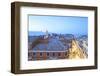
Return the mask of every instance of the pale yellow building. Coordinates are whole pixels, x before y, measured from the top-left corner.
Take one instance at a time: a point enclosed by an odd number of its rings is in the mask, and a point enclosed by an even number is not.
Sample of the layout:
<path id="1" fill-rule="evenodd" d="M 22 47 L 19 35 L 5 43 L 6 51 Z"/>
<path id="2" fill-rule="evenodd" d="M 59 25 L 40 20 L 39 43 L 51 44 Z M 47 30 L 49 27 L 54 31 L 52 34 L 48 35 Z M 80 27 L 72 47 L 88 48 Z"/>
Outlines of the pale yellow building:
<path id="1" fill-rule="evenodd" d="M 87 58 L 87 55 L 85 53 L 80 47 L 75 39 L 73 40 L 72 41 L 72 46 L 69 50 L 68 57 L 68 59 L 82 59 Z"/>

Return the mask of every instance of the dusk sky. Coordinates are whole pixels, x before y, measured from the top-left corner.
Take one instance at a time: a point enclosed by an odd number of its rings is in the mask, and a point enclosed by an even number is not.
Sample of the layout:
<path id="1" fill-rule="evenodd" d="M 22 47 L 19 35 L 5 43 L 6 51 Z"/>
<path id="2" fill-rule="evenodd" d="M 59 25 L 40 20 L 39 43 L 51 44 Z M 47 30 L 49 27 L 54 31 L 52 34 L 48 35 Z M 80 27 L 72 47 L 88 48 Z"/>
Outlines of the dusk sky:
<path id="1" fill-rule="evenodd" d="M 82 17 L 68 16 L 43 16 L 33 15 L 29 15 L 29 31 L 41 31 L 45 32 L 45 30 L 48 30 L 48 32 L 56 33 L 67 34 L 88 34 L 88 17 Z"/>

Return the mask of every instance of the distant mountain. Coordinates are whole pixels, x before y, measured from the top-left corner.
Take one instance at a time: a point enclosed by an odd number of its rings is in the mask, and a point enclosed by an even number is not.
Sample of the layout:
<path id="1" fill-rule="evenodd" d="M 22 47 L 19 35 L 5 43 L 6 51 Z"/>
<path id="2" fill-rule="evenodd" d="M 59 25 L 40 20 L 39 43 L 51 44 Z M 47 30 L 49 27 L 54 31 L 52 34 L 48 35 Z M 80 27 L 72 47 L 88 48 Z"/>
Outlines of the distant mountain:
<path id="1" fill-rule="evenodd" d="M 76 35 L 72 34 L 66 34 L 56 33 L 48 32 L 50 35 L 55 36 L 63 36 L 69 38 L 73 38 L 74 37 L 78 39 L 86 39 L 87 37 L 87 35 L 78 35 L 74 34 Z M 45 35 L 47 33 L 40 31 L 29 31 L 28 34 L 28 36 L 36 36 Z"/>
<path id="2" fill-rule="evenodd" d="M 88 36 L 86 35 L 82 35 L 81 38 L 88 38 Z"/>
<path id="3" fill-rule="evenodd" d="M 72 34 L 64 34 L 64 36 L 70 37 L 74 37 L 74 35 Z"/>
<path id="4" fill-rule="evenodd" d="M 29 31 L 28 34 L 30 36 L 34 36 L 45 35 L 45 32 L 39 31 Z"/>
<path id="5" fill-rule="evenodd" d="M 77 38 L 79 39 L 88 39 L 88 36 L 86 35 L 82 35 Z"/>

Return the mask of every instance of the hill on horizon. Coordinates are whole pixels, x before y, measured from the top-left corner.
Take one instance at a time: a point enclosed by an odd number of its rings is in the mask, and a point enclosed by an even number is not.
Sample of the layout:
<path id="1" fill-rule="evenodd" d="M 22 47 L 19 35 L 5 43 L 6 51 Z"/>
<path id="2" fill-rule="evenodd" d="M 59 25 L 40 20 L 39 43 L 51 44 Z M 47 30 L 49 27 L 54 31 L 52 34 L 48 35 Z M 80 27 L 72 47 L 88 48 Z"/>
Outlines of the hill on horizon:
<path id="1" fill-rule="evenodd" d="M 28 34 L 28 36 L 36 36 L 45 35 L 47 33 L 40 31 L 29 31 Z M 87 37 L 87 35 L 83 34 L 84 35 L 78 34 L 66 34 L 68 33 L 64 34 L 66 35 L 70 36 L 68 35 L 73 35 L 77 38 L 83 36 Z M 47 32 L 50 34 L 60 34 L 62 33 L 57 33 Z M 62 35 L 64 35 L 63 33 Z"/>

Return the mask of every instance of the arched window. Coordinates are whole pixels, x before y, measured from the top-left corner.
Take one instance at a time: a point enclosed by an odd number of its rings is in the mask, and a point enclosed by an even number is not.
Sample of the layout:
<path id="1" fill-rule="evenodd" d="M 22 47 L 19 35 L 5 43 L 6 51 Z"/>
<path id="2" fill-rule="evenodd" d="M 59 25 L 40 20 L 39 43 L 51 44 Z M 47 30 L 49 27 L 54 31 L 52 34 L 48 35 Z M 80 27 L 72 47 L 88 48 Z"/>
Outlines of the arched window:
<path id="1" fill-rule="evenodd" d="M 40 53 L 40 56 L 42 56 L 42 53 Z"/>
<path id="2" fill-rule="evenodd" d="M 67 53 L 67 51 L 65 54 L 66 57 Z"/>
<path id="3" fill-rule="evenodd" d="M 33 55 L 34 56 L 37 54 L 34 52 Z"/>
<path id="4" fill-rule="evenodd" d="M 55 53 L 53 53 L 53 56 L 55 56 Z"/>
<path id="5" fill-rule="evenodd" d="M 47 56 L 49 56 L 49 53 L 47 53 Z"/>
<path id="6" fill-rule="evenodd" d="M 58 56 L 61 56 L 61 53 L 58 53 Z"/>

